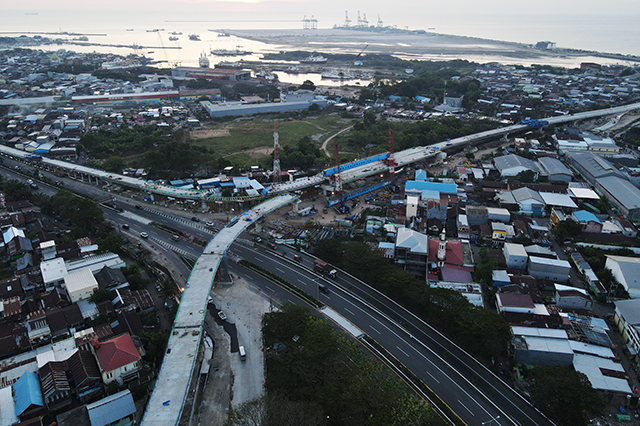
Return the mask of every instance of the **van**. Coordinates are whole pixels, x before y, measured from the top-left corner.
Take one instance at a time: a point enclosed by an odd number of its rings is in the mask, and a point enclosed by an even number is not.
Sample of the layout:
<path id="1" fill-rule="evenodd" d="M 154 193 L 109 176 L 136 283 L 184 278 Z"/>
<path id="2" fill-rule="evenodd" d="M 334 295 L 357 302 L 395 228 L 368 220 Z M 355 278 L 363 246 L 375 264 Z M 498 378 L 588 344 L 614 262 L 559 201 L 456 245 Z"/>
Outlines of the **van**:
<path id="1" fill-rule="evenodd" d="M 246 360 L 246 352 L 244 346 L 239 346 L 239 355 L 241 360 L 244 361 Z"/>

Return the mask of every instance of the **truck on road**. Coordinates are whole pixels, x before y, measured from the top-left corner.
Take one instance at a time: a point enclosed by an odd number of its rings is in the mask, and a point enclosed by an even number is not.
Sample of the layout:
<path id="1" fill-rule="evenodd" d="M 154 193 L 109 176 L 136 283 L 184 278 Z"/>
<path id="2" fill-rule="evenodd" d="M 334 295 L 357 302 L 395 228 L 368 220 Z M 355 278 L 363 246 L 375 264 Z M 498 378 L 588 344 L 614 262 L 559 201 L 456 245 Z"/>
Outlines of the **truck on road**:
<path id="1" fill-rule="evenodd" d="M 337 270 L 332 268 L 331 267 L 328 263 L 324 261 L 319 259 L 315 259 L 314 262 L 314 270 L 322 273 L 329 276 L 330 278 L 335 279 L 337 278 Z"/>

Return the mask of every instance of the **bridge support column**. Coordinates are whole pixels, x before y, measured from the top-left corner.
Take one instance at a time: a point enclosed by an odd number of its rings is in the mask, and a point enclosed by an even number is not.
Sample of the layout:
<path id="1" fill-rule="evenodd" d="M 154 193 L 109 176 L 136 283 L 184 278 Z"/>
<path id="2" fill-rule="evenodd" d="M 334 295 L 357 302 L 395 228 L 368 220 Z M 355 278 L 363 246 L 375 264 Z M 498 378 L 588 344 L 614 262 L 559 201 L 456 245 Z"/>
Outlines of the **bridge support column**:
<path id="1" fill-rule="evenodd" d="M 202 197 L 201 200 L 201 208 L 203 213 L 206 212 L 208 212 L 209 208 L 207 203 L 205 197 Z"/>
<path id="2" fill-rule="evenodd" d="M 228 255 L 226 250 L 222 256 L 219 271 L 218 269 L 219 277 L 218 283 L 222 285 L 231 285 L 232 281 L 229 274 L 228 259 Z"/>

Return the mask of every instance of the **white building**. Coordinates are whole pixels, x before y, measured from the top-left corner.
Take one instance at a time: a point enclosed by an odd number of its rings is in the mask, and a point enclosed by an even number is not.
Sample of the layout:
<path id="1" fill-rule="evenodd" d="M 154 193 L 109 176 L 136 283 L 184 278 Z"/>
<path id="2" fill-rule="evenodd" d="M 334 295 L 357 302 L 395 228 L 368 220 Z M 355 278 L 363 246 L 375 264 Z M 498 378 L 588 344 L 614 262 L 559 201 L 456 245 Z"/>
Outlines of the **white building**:
<path id="1" fill-rule="evenodd" d="M 612 272 L 614 277 L 623 287 L 629 294 L 630 298 L 635 299 L 640 299 L 640 258 L 620 256 L 607 255 L 607 259 L 605 264 L 605 268 L 609 268 Z"/>
<path id="2" fill-rule="evenodd" d="M 571 267 L 570 263 L 564 260 L 552 259 L 531 256 L 529 259 L 529 263 L 528 270 L 529 274 L 538 279 L 544 279 L 562 283 L 568 282 Z"/>
<path id="3" fill-rule="evenodd" d="M 50 260 L 46 261 L 40 263 L 41 275 L 42 275 L 44 284 L 46 289 L 49 290 L 64 283 L 64 278 L 67 274 L 67 269 L 63 258 L 55 258 Z"/>
<path id="4" fill-rule="evenodd" d="M 503 252 L 507 266 L 507 267 L 511 268 L 515 268 L 524 270 L 527 268 L 528 254 L 525 248 L 522 244 L 505 243 L 503 247 Z"/>
<path id="5" fill-rule="evenodd" d="M 64 278 L 64 284 L 71 301 L 73 303 L 83 300 L 89 299 L 93 293 L 97 291 L 99 287 L 97 282 L 90 268 L 84 268 L 67 274 Z"/>

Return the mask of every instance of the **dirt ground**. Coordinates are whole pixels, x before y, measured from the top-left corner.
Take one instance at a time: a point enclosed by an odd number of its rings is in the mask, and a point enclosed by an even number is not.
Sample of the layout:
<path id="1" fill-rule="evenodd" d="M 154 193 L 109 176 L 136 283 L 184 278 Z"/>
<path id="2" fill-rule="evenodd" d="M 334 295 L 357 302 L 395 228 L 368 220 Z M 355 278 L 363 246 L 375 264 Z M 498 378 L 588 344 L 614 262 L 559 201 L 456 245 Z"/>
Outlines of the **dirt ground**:
<path id="1" fill-rule="evenodd" d="M 195 140 L 202 139 L 218 137 L 227 137 L 231 136 L 228 128 L 212 129 L 203 128 L 201 129 L 194 130 L 190 132 L 190 137 Z"/>

